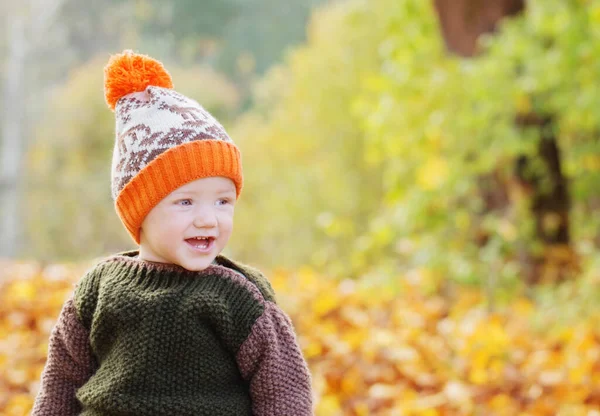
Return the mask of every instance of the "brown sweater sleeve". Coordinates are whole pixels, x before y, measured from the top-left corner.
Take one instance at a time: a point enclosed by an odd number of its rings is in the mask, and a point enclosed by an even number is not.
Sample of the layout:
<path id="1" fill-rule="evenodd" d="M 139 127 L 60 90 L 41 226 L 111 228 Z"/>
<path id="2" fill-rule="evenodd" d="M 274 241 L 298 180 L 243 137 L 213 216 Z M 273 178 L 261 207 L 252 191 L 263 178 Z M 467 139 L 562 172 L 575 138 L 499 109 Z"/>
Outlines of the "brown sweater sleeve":
<path id="1" fill-rule="evenodd" d="M 50 337 L 47 361 L 42 373 L 41 386 L 33 407 L 32 416 L 63 416 L 78 415 L 81 410 L 81 406 L 75 395 L 77 390 L 94 374 L 96 366 L 89 342 L 89 332 L 79 321 L 72 297 L 65 302 Z"/>
<path id="2" fill-rule="evenodd" d="M 300 350 L 290 318 L 274 303 L 266 300 L 264 312 L 256 321 L 249 336 L 240 347 L 237 356 L 237 360 L 243 377 L 249 381 L 251 397 L 253 404 L 253 411 L 256 416 L 279 416 L 283 415 L 306 416 L 313 415 L 311 380 L 309 370 Z"/>

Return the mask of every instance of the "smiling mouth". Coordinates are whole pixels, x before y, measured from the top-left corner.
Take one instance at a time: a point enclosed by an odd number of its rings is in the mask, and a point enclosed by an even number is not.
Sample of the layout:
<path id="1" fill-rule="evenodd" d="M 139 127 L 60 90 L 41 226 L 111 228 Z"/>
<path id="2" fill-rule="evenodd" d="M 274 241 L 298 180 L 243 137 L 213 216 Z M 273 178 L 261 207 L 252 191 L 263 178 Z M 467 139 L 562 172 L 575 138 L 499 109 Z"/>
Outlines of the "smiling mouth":
<path id="1" fill-rule="evenodd" d="M 185 241 L 191 246 L 195 249 L 201 251 L 208 251 L 213 246 L 215 239 L 214 237 L 198 237 L 194 238 L 186 239 Z"/>

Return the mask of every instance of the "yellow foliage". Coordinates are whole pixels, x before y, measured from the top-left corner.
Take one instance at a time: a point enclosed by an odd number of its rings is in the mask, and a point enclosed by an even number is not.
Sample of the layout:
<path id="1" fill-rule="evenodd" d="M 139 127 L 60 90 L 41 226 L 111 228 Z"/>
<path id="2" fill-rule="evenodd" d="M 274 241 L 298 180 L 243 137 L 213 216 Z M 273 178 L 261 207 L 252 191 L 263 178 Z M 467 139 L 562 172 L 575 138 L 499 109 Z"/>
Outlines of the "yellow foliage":
<path id="1" fill-rule="evenodd" d="M 384 284 L 372 285 L 372 278 L 354 281 L 329 279 L 306 267 L 296 272 L 280 270 L 270 274 L 279 302 L 290 315 L 312 374 L 317 416 L 415 415 L 527 415 L 532 416 L 590 414 L 600 406 L 600 331 L 593 318 L 570 327 L 549 326 L 540 331 L 532 327 L 533 317 L 538 311 L 535 304 L 526 299 L 517 299 L 495 314 L 486 313 L 480 293 L 464 288 L 459 289 L 452 302 L 429 292 L 428 269 L 412 270 L 410 279 L 399 276 L 394 283 L 395 289 Z M 41 372 L 46 358 L 48 337 L 61 306 L 88 265 L 76 266 L 3 263 L 4 283 L 0 288 L 0 367 L 7 370 L 0 373 L 0 415 L 28 415 L 38 389 Z"/>
<path id="2" fill-rule="evenodd" d="M 426 161 L 424 165 L 417 171 L 417 182 L 424 190 L 433 190 L 438 188 L 443 185 L 447 178 L 449 171 L 448 165 L 446 161 L 439 157 L 435 157 Z"/>

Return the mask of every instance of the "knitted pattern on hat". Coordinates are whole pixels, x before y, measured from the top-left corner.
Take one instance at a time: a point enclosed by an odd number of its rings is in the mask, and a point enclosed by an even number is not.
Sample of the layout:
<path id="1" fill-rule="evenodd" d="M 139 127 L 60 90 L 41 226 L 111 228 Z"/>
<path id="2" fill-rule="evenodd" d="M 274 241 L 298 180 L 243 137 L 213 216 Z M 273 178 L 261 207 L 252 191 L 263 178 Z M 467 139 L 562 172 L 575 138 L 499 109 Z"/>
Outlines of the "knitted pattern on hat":
<path id="1" fill-rule="evenodd" d="M 197 102 L 173 90 L 171 77 L 160 62 L 152 58 L 127 50 L 111 57 L 105 69 L 105 96 L 108 106 L 115 111 L 116 125 L 116 139 L 113 154 L 111 176 L 112 194 L 119 217 L 135 242 L 140 244 L 139 229 L 145 217 L 158 202 L 177 188 L 189 182 L 203 177 L 220 176 L 230 178 L 235 184 L 238 198 L 241 192 L 243 179 L 240 152 L 221 124 Z"/>

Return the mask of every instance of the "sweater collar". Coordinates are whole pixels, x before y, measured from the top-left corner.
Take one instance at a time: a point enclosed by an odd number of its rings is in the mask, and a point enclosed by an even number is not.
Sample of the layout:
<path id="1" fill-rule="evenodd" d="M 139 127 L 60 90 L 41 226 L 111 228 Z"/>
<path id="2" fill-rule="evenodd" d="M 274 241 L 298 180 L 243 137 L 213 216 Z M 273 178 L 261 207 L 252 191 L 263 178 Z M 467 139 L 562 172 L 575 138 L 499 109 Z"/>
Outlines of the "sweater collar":
<path id="1" fill-rule="evenodd" d="M 213 263 L 206 269 L 200 272 L 196 272 L 188 270 L 178 265 L 174 264 L 154 262 L 145 260 L 139 258 L 139 250 L 131 250 L 129 251 L 119 252 L 104 260 L 105 262 L 116 263 L 118 267 L 126 266 L 132 273 L 141 275 L 146 283 L 150 281 L 152 285 L 169 285 L 188 281 L 203 273 L 209 273 L 226 274 L 233 273 L 240 274 L 258 287 L 265 299 L 276 303 L 275 295 L 271 286 L 268 281 L 260 271 L 253 267 L 233 260 L 221 254 L 217 255 Z"/>
<path id="2" fill-rule="evenodd" d="M 124 261 L 125 263 L 136 264 L 147 269 L 162 272 L 175 272 L 179 274 L 194 273 L 200 273 L 196 271 L 191 271 L 177 264 L 157 262 L 147 260 L 139 258 L 139 249 L 120 252 L 115 254 L 110 258 Z M 210 265 L 212 266 L 221 266 L 233 270 L 245 277 L 244 268 L 236 262 L 219 253 Z"/>

